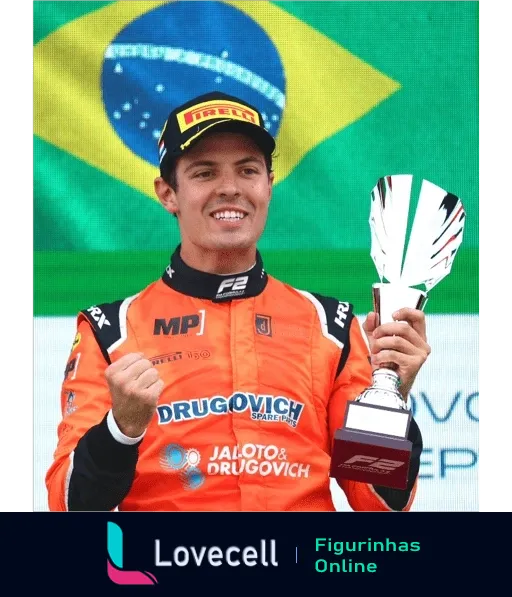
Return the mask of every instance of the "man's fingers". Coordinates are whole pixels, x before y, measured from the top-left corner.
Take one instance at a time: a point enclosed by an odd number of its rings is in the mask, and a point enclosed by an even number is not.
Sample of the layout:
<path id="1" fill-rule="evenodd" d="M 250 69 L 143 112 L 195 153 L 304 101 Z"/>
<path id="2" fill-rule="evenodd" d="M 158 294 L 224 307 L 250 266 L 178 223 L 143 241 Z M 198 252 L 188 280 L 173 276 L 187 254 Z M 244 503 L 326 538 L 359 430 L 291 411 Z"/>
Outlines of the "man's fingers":
<path id="1" fill-rule="evenodd" d="M 144 355 L 141 353 L 128 353 L 119 358 L 119 359 L 110 365 L 108 369 L 113 373 L 126 370 L 134 363 L 142 359 L 144 359 Z"/>
<path id="2" fill-rule="evenodd" d="M 123 377 L 131 380 L 136 381 L 147 371 L 153 368 L 152 363 L 148 360 L 144 358 L 134 363 L 123 372 Z"/>
<path id="3" fill-rule="evenodd" d="M 376 313 L 375 312 L 371 312 L 367 315 L 366 319 L 363 324 L 363 329 L 367 335 L 373 333 L 378 324 L 378 317 Z"/>
<path id="4" fill-rule="evenodd" d="M 371 354 L 371 364 L 378 367 L 387 366 L 388 363 L 392 363 L 399 368 L 399 374 L 401 378 L 404 372 L 413 370 L 415 375 L 423 363 L 425 362 L 428 355 L 425 353 L 417 353 L 409 354 L 394 350 L 383 350 L 376 354 Z"/>
<path id="5" fill-rule="evenodd" d="M 147 370 L 152 368 L 151 362 L 140 355 L 136 359 L 137 353 L 132 353 L 131 358 L 127 360 L 116 368 L 115 365 L 118 365 L 119 361 L 107 368 L 105 375 L 108 381 L 113 382 L 118 385 L 132 384 L 137 381 L 140 376 Z"/>
<path id="6" fill-rule="evenodd" d="M 158 378 L 158 379 L 146 388 L 146 391 L 151 393 L 156 399 L 158 399 L 164 388 L 164 383 L 162 379 Z"/>
<path id="7" fill-rule="evenodd" d="M 406 354 L 416 354 L 418 347 L 417 347 L 407 339 L 396 335 L 391 336 L 385 336 L 378 339 L 373 342 L 371 352 L 375 354 L 387 349 L 391 349 Z"/>
<path id="8" fill-rule="evenodd" d="M 142 389 L 146 389 L 159 380 L 159 376 L 158 372 L 155 368 L 151 367 L 151 368 L 147 369 L 141 373 L 137 380 L 137 385 Z"/>
<path id="9" fill-rule="evenodd" d="M 401 321 L 402 322 L 394 322 L 386 323 L 380 326 L 375 330 L 374 334 L 374 338 L 381 338 L 381 337 L 397 335 L 408 338 L 419 337 L 419 335 L 413 327 L 409 325 L 405 322 Z"/>
<path id="10" fill-rule="evenodd" d="M 397 336 L 386 336 L 374 341 L 371 352 L 372 354 L 382 356 L 381 353 L 389 350 L 406 355 L 417 357 L 423 362 L 425 362 L 431 351 L 430 346 L 425 342 L 420 339 L 418 344 L 414 344 L 407 339 Z"/>
<path id="11" fill-rule="evenodd" d="M 398 336 L 406 339 L 414 345 L 419 347 L 425 344 L 425 338 L 420 335 L 417 330 L 407 323 L 402 321 L 403 322 L 386 323 L 376 329 L 373 335 L 374 339 L 375 340 L 390 336 Z"/>
<path id="12" fill-rule="evenodd" d="M 154 404 L 155 406 L 163 390 L 164 386 L 164 382 L 159 378 L 146 387 L 141 391 L 141 394 L 147 402 L 149 404 Z"/>
<path id="13" fill-rule="evenodd" d="M 130 437 L 138 437 L 147 427 L 155 413 L 157 402 L 164 386 L 157 370 L 153 367 L 151 362 L 140 353 L 132 353 L 123 356 L 106 370 L 105 375 L 112 398 L 112 410 L 119 428 L 126 435 Z"/>
<path id="14" fill-rule="evenodd" d="M 392 314 L 396 321 L 405 321 L 411 325 L 413 329 L 417 332 L 422 339 L 426 340 L 426 326 L 425 315 L 423 311 L 416 309 L 407 308 L 403 308 Z"/>

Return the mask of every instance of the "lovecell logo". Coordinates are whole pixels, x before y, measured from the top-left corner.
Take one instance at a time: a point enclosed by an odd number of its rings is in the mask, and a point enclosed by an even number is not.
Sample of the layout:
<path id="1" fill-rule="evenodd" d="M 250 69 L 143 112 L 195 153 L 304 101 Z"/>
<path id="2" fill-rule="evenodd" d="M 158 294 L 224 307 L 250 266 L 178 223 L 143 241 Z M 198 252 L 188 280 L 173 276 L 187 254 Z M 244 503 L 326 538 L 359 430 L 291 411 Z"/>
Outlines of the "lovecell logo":
<path id="1" fill-rule="evenodd" d="M 115 583 L 121 585 L 152 585 L 157 584 L 157 580 L 154 575 L 146 571 L 128 570 L 123 570 L 123 534 L 121 528 L 115 523 L 109 521 L 107 524 L 107 549 L 108 553 L 107 568 L 109 578 Z"/>

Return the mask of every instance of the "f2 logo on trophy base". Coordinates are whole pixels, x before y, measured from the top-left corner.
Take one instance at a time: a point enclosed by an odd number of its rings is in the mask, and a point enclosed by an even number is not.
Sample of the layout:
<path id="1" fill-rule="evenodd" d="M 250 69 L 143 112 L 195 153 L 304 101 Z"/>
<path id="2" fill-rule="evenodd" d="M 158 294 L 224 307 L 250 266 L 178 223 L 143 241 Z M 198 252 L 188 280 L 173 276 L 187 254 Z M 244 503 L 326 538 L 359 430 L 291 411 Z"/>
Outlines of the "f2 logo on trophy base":
<path id="1" fill-rule="evenodd" d="M 393 471 L 397 468 L 404 465 L 406 463 L 403 461 L 397 461 L 362 455 L 358 454 L 359 455 L 354 456 L 338 466 L 342 467 L 346 467 L 348 465 L 359 466 L 363 463 L 371 468 L 375 468 L 389 472 Z"/>

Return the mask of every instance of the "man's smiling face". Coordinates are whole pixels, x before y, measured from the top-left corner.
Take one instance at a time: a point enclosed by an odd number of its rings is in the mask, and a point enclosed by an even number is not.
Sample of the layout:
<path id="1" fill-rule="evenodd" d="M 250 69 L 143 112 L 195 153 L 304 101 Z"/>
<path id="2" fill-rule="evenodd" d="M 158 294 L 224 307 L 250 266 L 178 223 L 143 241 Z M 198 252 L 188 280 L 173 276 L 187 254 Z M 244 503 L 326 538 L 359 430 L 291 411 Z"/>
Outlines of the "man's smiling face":
<path id="1" fill-rule="evenodd" d="M 255 246 L 263 231 L 267 217 L 272 188 L 273 174 L 268 172 L 265 158 L 261 150 L 253 140 L 243 134 L 223 132 L 209 135 L 199 141 L 178 160 L 176 167 L 176 191 L 164 182 L 157 189 L 157 194 L 168 211 L 176 214 L 179 222 L 183 249 L 187 251 L 190 244 L 203 250 L 220 251 L 246 250 Z M 166 200 L 161 200 L 163 192 Z"/>

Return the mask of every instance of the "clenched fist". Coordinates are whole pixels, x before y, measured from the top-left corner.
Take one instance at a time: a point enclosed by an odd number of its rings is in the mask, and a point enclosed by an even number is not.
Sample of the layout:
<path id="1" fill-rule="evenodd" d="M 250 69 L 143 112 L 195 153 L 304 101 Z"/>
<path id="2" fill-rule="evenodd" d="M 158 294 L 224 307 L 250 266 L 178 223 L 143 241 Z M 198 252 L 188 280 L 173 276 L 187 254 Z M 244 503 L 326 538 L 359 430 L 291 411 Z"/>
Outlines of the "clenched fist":
<path id="1" fill-rule="evenodd" d="M 106 369 L 105 376 L 110 390 L 112 401 L 112 413 L 117 425 L 122 433 L 129 437 L 138 437 L 145 431 L 156 409 L 157 403 L 165 383 L 160 379 L 158 372 L 146 358 L 140 353 L 130 353 L 123 356 Z"/>

